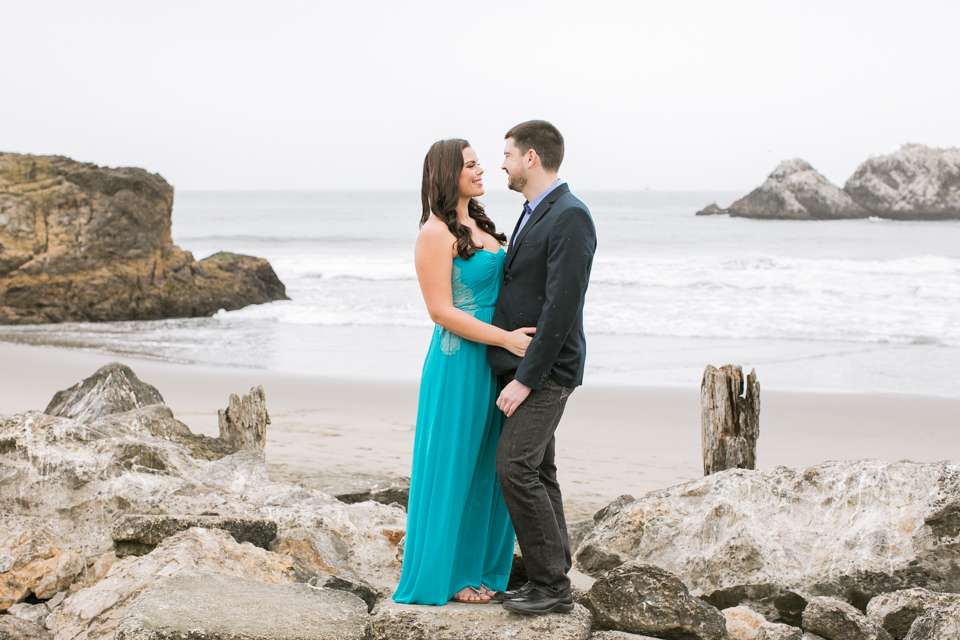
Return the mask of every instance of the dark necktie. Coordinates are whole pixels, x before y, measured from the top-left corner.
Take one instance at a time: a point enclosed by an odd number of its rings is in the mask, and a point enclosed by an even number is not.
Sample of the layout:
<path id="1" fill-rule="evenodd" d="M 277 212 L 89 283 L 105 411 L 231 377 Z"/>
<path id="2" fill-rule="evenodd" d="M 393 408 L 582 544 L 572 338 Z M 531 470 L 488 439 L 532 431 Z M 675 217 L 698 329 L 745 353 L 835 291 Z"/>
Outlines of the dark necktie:
<path id="1" fill-rule="evenodd" d="M 529 220 L 529 218 L 532 214 L 532 210 L 529 205 L 530 204 L 525 202 L 523 206 L 523 211 L 520 222 L 518 225 L 516 233 L 511 241 L 511 245 L 514 243 L 525 225 Z"/>

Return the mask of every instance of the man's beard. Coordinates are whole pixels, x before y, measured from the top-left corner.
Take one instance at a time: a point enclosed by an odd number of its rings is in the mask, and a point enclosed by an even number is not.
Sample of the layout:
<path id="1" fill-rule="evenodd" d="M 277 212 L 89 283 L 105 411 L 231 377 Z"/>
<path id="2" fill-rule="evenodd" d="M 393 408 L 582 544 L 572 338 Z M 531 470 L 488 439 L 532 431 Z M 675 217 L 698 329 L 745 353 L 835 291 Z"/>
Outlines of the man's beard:
<path id="1" fill-rule="evenodd" d="M 508 189 L 522 193 L 523 189 L 526 187 L 528 180 L 526 173 L 523 169 L 519 169 L 515 175 L 508 172 Z"/>

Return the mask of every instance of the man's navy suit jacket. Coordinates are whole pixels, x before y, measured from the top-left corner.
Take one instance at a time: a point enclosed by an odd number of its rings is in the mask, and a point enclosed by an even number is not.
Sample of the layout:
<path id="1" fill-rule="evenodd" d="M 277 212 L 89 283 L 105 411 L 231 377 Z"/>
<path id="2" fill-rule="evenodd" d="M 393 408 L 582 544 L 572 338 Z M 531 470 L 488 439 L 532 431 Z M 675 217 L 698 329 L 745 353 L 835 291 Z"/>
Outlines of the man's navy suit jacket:
<path id="1" fill-rule="evenodd" d="M 536 208 L 523 228 L 511 243 L 505 259 L 504 280 L 492 321 L 495 326 L 511 331 L 521 327 L 538 327 L 523 359 L 500 347 L 488 346 L 488 361 L 495 374 L 512 375 L 521 383 L 538 391 L 548 378 L 566 387 L 576 387 L 582 383 L 586 349 L 582 312 L 596 245 L 596 230 L 588 208 L 572 194 L 565 183 L 552 191 Z"/>

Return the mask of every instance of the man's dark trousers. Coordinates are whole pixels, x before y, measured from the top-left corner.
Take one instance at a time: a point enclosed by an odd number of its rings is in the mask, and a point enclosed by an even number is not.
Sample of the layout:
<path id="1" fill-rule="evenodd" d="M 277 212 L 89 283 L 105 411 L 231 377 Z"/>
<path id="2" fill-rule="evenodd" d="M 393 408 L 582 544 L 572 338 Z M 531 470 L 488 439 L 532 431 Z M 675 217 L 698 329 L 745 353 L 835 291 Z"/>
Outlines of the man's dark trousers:
<path id="1" fill-rule="evenodd" d="M 503 425 L 498 448 L 497 469 L 500 484 L 515 530 L 530 581 L 547 596 L 560 597 L 569 593 L 570 552 L 555 461 L 555 432 L 570 392 L 582 383 L 586 349 L 582 313 L 596 242 L 596 232 L 587 207 L 563 184 L 554 189 L 537 206 L 522 229 L 516 230 L 505 260 L 503 284 L 492 321 L 494 325 L 509 331 L 534 326 L 538 328 L 522 359 L 499 347 L 488 347 L 488 360 L 492 370 L 508 382 L 514 378 L 532 391 Z"/>
<path id="2" fill-rule="evenodd" d="M 522 552 L 529 579 L 550 596 L 557 597 L 569 590 L 570 582 L 567 575 L 572 565 L 566 524 L 555 462 L 555 432 L 572 389 L 558 384 L 548 379 L 540 391 L 533 391 L 504 424 L 499 441 L 497 456 L 497 470 L 501 488 Z M 524 514 L 518 518 L 512 514 Z"/>

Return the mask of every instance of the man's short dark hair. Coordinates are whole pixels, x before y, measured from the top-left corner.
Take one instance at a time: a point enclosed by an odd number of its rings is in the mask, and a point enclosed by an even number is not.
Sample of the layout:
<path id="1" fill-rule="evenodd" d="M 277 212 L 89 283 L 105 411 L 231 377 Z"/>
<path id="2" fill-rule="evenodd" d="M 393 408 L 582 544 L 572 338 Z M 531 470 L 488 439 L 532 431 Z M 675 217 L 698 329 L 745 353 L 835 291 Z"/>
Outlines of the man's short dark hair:
<path id="1" fill-rule="evenodd" d="M 558 129 L 549 122 L 540 120 L 531 120 L 517 125 L 510 129 L 505 136 L 505 139 L 512 138 L 520 151 L 523 155 L 532 148 L 540 158 L 543 168 L 547 171 L 554 172 L 558 171 L 564 157 L 564 139 Z"/>

